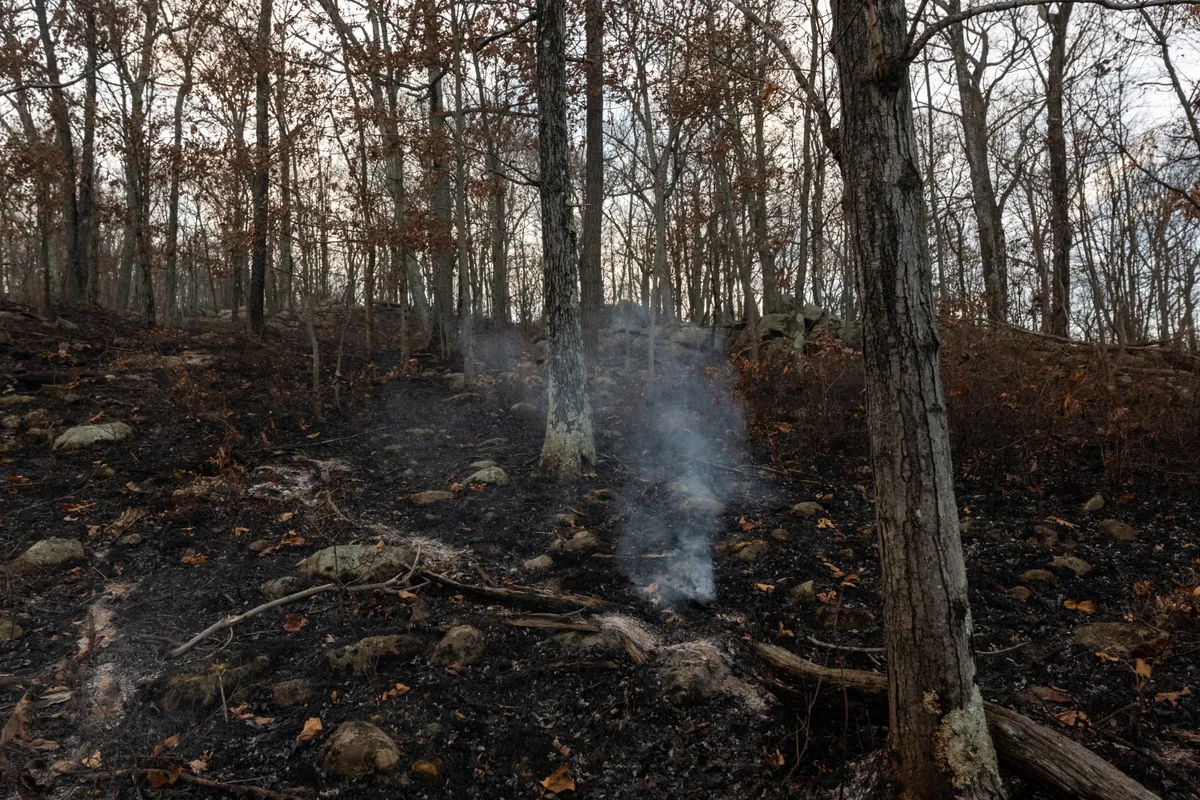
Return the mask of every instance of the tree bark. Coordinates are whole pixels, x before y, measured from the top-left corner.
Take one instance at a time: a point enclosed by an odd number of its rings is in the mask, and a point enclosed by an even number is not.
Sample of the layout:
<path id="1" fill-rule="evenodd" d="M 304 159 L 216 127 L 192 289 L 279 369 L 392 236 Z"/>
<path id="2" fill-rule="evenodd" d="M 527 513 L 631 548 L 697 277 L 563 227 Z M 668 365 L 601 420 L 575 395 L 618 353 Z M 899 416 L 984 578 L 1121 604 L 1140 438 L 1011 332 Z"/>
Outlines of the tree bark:
<path id="1" fill-rule="evenodd" d="M 190 51 L 182 54 L 184 75 L 176 94 L 173 117 L 173 139 L 170 157 L 170 179 L 166 250 L 165 291 L 166 321 L 169 326 L 178 320 L 177 299 L 178 241 L 179 227 L 179 205 L 182 162 L 183 109 L 193 84 L 192 69 L 192 55 Z"/>
<path id="2" fill-rule="evenodd" d="M 604 187 L 603 148 L 603 71 L 604 0 L 585 0 L 585 86 L 586 108 L 585 184 L 580 272 L 582 290 L 581 301 L 581 322 L 583 330 L 585 348 L 589 353 L 595 349 L 599 334 L 599 313 L 603 303 L 603 289 L 601 240 Z"/>
<path id="3" fill-rule="evenodd" d="M 546 472 L 564 476 L 581 474 L 583 465 L 596 461 L 590 405 L 586 390 L 586 374 L 578 301 L 578 269 L 575 226 L 570 202 L 571 198 L 566 85 L 565 0 L 538 0 L 536 56 L 541 211 L 545 304 L 550 347 L 546 431 L 540 464 Z"/>
<path id="4" fill-rule="evenodd" d="M 1066 41 L 1072 2 L 1059 3 L 1057 12 L 1043 11 L 1045 18 L 1051 30 L 1051 46 L 1047 80 L 1047 145 L 1050 167 L 1051 213 L 1050 227 L 1053 245 L 1052 256 L 1051 314 L 1050 333 L 1060 336 L 1068 336 L 1070 319 L 1070 253 L 1072 245 L 1072 235 L 1069 217 L 1070 196 L 1063 111 L 1064 78 L 1066 62 Z"/>
<path id="5" fill-rule="evenodd" d="M 254 60 L 256 71 L 255 88 L 256 108 L 256 129 L 252 200 L 253 230 L 250 293 L 248 300 L 248 312 L 251 331 L 260 336 L 263 332 L 265 323 L 264 310 L 267 251 L 268 204 L 270 163 L 269 155 L 270 47 L 272 0 L 261 0 Z"/>
<path id="6" fill-rule="evenodd" d="M 876 491 L 876 517 L 879 531 L 889 691 L 889 722 L 885 774 L 896 795 L 923 799 L 1004 797 L 975 674 L 966 574 L 959 534 L 940 360 L 937 319 L 932 294 L 925 205 L 914 126 L 907 62 L 900 59 L 907 46 L 907 11 L 902 3 L 878 4 L 872 0 L 834 0 L 833 9 L 834 49 L 839 71 L 842 117 L 839 147 L 851 259 L 858 278 L 863 317 L 867 413 Z"/>

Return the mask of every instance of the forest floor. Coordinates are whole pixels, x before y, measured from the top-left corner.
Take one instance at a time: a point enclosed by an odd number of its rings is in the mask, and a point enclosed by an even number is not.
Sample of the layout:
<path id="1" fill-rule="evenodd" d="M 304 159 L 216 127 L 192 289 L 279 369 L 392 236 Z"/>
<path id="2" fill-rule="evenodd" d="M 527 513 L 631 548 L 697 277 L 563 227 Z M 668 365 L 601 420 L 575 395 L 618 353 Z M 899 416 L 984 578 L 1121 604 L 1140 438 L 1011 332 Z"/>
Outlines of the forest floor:
<path id="1" fill-rule="evenodd" d="M 480 331 L 480 384 L 464 392 L 450 367 L 429 354 L 368 368 L 348 343 L 340 411 L 312 415 L 305 336 L 283 325 L 256 343 L 221 320 L 193 321 L 186 330 L 146 331 L 110 315 L 79 313 L 58 327 L 9 308 L 0 321 L 0 474 L 0 722 L 8 720 L 0 797 L 386 797 L 439 797 L 738 798 L 818 796 L 883 743 L 884 729 L 850 707 L 832 714 L 787 705 L 765 691 L 767 671 L 747 645 L 773 642 L 821 664 L 882 671 L 878 553 L 873 537 L 871 469 L 855 457 L 768 445 L 748 431 L 729 365 L 685 358 L 659 366 L 654 399 L 618 351 L 592 370 L 599 464 L 578 483 L 557 484 L 537 475 L 543 383 L 537 347 L 514 332 Z M 1032 491 L 1008 474 L 974 475 L 958 487 L 983 694 L 1079 741 L 1164 797 L 1185 797 L 1200 780 L 1200 627 L 1196 614 L 1200 494 L 1147 479 L 1091 512 L 1083 505 L 1104 487 L 1083 471 L 1074 480 Z M 277 596 L 323 583 L 297 564 L 332 546 L 352 545 L 306 564 L 352 585 L 410 577 L 387 592 L 324 592 L 265 611 L 172 656 L 170 651 L 219 620 L 265 603 L 263 584 Z M 72 425 L 128 423 L 132 437 L 67 452 L 51 443 Z M 1041 796 L 1008 774 L 1013 797 Z M 337 323 L 327 329 L 326 360 L 337 347 Z M 571 614 L 571 595 L 594 604 Z"/>

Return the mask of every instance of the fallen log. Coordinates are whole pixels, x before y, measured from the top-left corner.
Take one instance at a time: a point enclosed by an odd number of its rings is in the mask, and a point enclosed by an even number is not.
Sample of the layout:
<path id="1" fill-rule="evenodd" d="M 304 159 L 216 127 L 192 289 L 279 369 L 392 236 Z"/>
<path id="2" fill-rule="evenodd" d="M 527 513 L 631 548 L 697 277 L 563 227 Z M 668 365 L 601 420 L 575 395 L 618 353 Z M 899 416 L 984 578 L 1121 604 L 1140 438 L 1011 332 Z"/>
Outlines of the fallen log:
<path id="1" fill-rule="evenodd" d="M 1070 739 L 1038 724 L 1015 711 L 990 703 L 985 703 L 985 712 L 999 760 L 1003 765 L 1068 797 L 1084 800 L 1155 800 L 1157 796 L 1086 748 Z M 867 671 L 821 667 L 777 646 L 763 643 L 751 643 L 754 654 L 774 669 L 793 679 L 809 684 L 815 683 L 853 694 L 856 700 L 886 715 L 888 685 L 886 675 Z"/>

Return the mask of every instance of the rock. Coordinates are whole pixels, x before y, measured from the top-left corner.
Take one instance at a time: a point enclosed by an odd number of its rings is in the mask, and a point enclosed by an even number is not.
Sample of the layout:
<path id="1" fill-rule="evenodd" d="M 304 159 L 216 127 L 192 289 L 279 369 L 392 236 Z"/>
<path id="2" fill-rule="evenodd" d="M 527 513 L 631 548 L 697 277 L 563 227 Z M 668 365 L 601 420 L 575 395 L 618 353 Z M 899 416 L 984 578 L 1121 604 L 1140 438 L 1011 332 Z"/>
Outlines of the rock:
<path id="1" fill-rule="evenodd" d="M 423 506 L 454 499 L 455 495 L 451 492 L 442 490 L 428 490 L 413 494 L 410 498 L 414 505 Z"/>
<path id="2" fill-rule="evenodd" d="M 871 612 L 865 609 L 849 607 L 841 607 L 822 604 L 818 607 L 816 616 L 818 626 L 830 630 L 849 631 L 869 630 L 875 626 L 875 618 Z"/>
<path id="3" fill-rule="evenodd" d="M 485 440 L 479 444 L 479 448 L 492 448 L 501 447 L 507 444 L 508 440 L 504 437 L 496 437 Z"/>
<path id="4" fill-rule="evenodd" d="M 744 563 L 751 563 L 756 561 L 767 552 L 767 546 L 765 542 L 752 542 L 737 550 L 733 556 L 734 560 Z"/>
<path id="5" fill-rule="evenodd" d="M 1115 519 L 1108 519 L 1100 522 L 1097 526 L 1100 531 L 1117 540 L 1127 542 L 1133 541 L 1137 537 L 1137 533 L 1133 527 L 1126 523 Z"/>
<path id="6" fill-rule="evenodd" d="M 772 539 L 783 542 L 790 541 L 792 537 L 789 531 L 782 528 L 778 528 L 771 531 L 770 535 Z"/>
<path id="7" fill-rule="evenodd" d="M 245 694 L 246 684 L 267 672 L 270 664 L 267 656 L 261 655 L 248 663 L 237 667 L 220 664 L 213 665 L 199 672 L 175 677 L 169 681 L 163 699 L 163 708 L 169 712 L 209 707 L 222 702 L 223 696 L 226 701 L 233 701 Z"/>
<path id="8" fill-rule="evenodd" d="M 24 630 L 15 620 L 0 618 L 0 641 L 10 641 L 18 639 L 23 635 Z"/>
<path id="9" fill-rule="evenodd" d="M 85 448 L 99 443 L 124 441 L 132 438 L 133 430 L 129 425 L 120 422 L 77 426 L 69 429 L 62 434 L 54 441 L 53 449 L 69 452 Z"/>
<path id="10" fill-rule="evenodd" d="M 482 470 L 498 466 L 496 462 L 492 460 L 479 460 L 468 465 L 468 469 Z"/>
<path id="11" fill-rule="evenodd" d="M 664 694 L 670 703 L 678 707 L 692 707 L 702 704 L 714 696 L 725 690 L 732 676 L 724 655 L 713 644 L 698 641 L 679 644 L 663 648 L 659 658 L 658 677 Z"/>
<path id="12" fill-rule="evenodd" d="M 300 562 L 299 568 L 302 573 L 321 579 L 343 582 L 374 583 L 388 580 L 406 572 L 412 565 L 413 553 L 405 547 L 365 545 L 336 545 L 322 549 Z"/>
<path id="13" fill-rule="evenodd" d="M 1027 601 L 1031 598 L 1032 594 L 1031 590 L 1027 587 L 1020 585 L 1012 587 L 1009 591 L 1010 595 L 1021 600 Z"/>
<path id="14" fill-rule="evenodd" d="M 824 509 L 819 503 L 812 501 L 806 501 L 795 504 L 791 509 L 793 513 L 808 517 L 816 516 L 824 513 Z"/>
<path id="15" fill-rule="evenodd" d="M 366 676 L 372 674 L 380 663 L 391 661 L 408 661 L 421 651 L 422 645 L 414 636 L 394 634 L 367 637 L 354 644 L 327 652 L 325 656 L 325 664 L 332 672 L 357 676 Z"/>
<path id="16" fill-rule="evenodd" d="M 441 764 L 441 760 L 417 760 L 411 767 L 411 771 L 416 778 L 426 784 L 431 785 L 436 785 L 442 782 Z"/>
<path id="17" fill-rule="evenodd" d="M 310 682 L 304 679 L 293 679 L 276 683 L 272 688 L 272 700 L 276 706 L 289 707 L 306 703 L 313 698 L 313 690 Z"/>
<path id="18" fill-rule="evenodd" d="M 268 600 L 275 600 L 295 593 L 304 589 L 309 583 L 296 576 L 289 575 L 268 580 L 261 584 L 260 591 Z"/>
<path id="19" fill-rule="evenodd" d="M 11 408 L 16 406 L 35 402 L 36 397 L 27 395 L 6 395 L 0 397 L 0 409 L 4 409 Z"/>
<path id="20" fill-rule="evenodd" d="M 321 750 L 322 766 L 325 772 L 336 774 L 351 780 L 357 780 L 372 776 L 386 782 L 391 780 L 400 762 L 401 752 L 394 740 L 379 728 L 369 723 L 360 721 L 349 721 L 339 725 Z"/>
<path id="21" fill-rule="evenodd" d="M 1118 656 L 1128 656 L 1133 650 L 1162 639 L 1166 637 L 1154 629 L 1130 623 L 1118 622 L 1100 622 L 1076 626 L 1072 632 L 1072 637 L 1075 642 L 1094 650 Z"/>
<path id="22" fill-rule="evenodd" d="M 1048 550 L 1052 550 L 1058 547 L 1059 543 L 1059 537 L 1057 531 L 1045 525 L 1035 525 L 1034 532 L 1038 542 L 1041 547 Z"/>
<path id="23" fill-rule="evenodd" d="M 1050 565 L 1051 569 L 1062 568 L 1069 569 L 1074 572 L 1076 576 L 1083 577 L 1094 568 L 1089 563 L 1080 558 L 1072 556 L 1055 556 Z"/>
<path id="24" fill-rule="evenodd" d="M 509 484 L 509 478 L 506 472 L 499 467 L 494 466 L 485 468 L 479 470 L 466 479 L 467 484 L 481 484 L 504 485 Z"/>
<path id="25" fill-rule="evenodd" d="M 1105 505 L 1105 499 L 1101 493 L 1095 493 L 1084 505 L 1084 510 L 1088 512 L 1096 512 L 1102 510 Z"/>
<path id="26" fill-rule="evenodd" d="M 599 549 L 599 538 L 593 532 L 585 530 L 578 530 L 569 539 L 556 538 L 551 545 L 551 549 L 572 552 L 590 552 Z"/>
<path id="27" fill-rule="evenodd" d="M 22 424 L 21 416 L 14 414 L 10 414 L 3 417 L 2 421 L 0 421 L 0 427 L 6 430 L 19 430 Z"/>
<path id="28" fill-rule="evenodd" d="M 447 376 L 450 392 L 463 392 L 467 387 L 467 381 L 464 373 L 452 373 Z"/>
<path id="29" fill-rule="evenodd" d="M 265 539 L 259 539 L 250 542 L 250 543 L 247 547 L 251 552 L 262 553 L 268 550 L 273 546 L 271 542 Z"/>
<path id="30" fill-rule="evenodd" d="M 585 493 L 584 498 L 587 503 L 592 504 L 599 504 L 611 502 L 615 497 L 614 493 L 610 490 L 605 488 L 591 490 Z"/>
<path id="31" fill-rule="evenodd" d="M 116 544 L 121 547 L 131 549 L 140 545 L 143 540 L 140 534 L 136 533 L 130 533 L 118 539 Z"/>
<path id="32" fill-rule="evenodd" d="M 814 600 L 816 596 L 814 582 L 813 580 L 808 580 L 791 588 L 788 593 L 789 599 L 795 602 L 804 602 Z"/>
<path id="33" fill-rule="evenodd" d="M 451 664 L 466 665 L 476 660 L 483 652 L 485 645 L 484 635 L 477 628 L 467 625 L 461 625 L 450 629 L 435 646 L 430 656 L 430 660 L 434 662 L 447 665 Z"/>
<path id="34" fill-rule="evenodd" d="M 49 442 L 50 438 L 50 430 L 42 428 L 32 427 L 25 431 L 23 438 L 27 444 L 36 444 Z"/>
<path id="35" fill-rule="evenodd" d="M 540 411 L 536 404 L 529 402 L 519 402 L 512 405 L 509 410 L 510 414 L 521 419 L 531 420 L 535 420 L 540 417 Z"/>
<path id="36" fill-rule="evenodd" d="M 79 329 L 79 325 L 61 316 L 55 319 L 54 324 L 56 328 L 73 331 Z"/>
<path id="37" fill-rule="evenodd" d="M 837 556 L 838 558 L 850 560 L 854 559 L 856 555 L 854 550 L 851 548 L 845 548 L 838 551 Z"/>
<path id="38" fill-rule="evenodd" d="M 681 508 L 685 511 L 714 516 L 720 516 L 726 512 L 726 505 L 722 502 L 714 497 L 706 495 L 689 497 L 683 502 Z"/>
<path id="39" fill-rule="evenodd" d="M 1023 584 L 1032 584 L 1046 587 L 1055 586 L 1058 582 L 1057 578 L 1051 571 L 1044 569 L 1033 569 L 1023 572 L 1019 577 Z"/>
<path id="40" fill-rule="evenodd" d="M 531 572 L 541 572 L 550 569 L 553 565 L 553 559 L 548 555 L 545 554 L 529 559 L 523 562 L 524 569 Z"/>
<path id="41" fill-rule="evenodd" d="M 722 350 L 726 345 L 727 335 L 725 329 L 703 327 L 685 324 L 668 337 L 668 342 L 690 350 L 703 351 Z"/>
<path id="42" fill-rule="evenodd" d="M 0 573 L 14 575 L 56 568 L 85 559 L 85 555 L 82 545 L 78 540 L 53 537 L 34 543 L 22 555 L 0 568 Z"/>

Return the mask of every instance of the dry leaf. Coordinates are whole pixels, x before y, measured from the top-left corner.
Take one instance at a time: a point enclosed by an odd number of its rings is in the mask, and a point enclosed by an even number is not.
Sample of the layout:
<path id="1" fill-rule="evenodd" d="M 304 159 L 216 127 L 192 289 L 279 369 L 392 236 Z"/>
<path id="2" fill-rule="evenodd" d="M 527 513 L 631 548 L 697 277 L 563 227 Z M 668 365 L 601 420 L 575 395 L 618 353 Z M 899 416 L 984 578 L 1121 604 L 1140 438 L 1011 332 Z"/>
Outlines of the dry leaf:
<path id="1" fill-rule="evenodd" d="M 1087 723 L 1088 717 L 1085 712 L 1078 710 L 1067 710 L 1054 715 L 1055 720 L 1068 727 L 1085 727 Z"/>
<path id="2" fill-rule="evenodd" d="M 1111 655 L 1102 651 L 1098 651 L 1094 654 L 1103 662 L 1108 663 L 1115 663 L 1120 661 L 1120 658 Z"/>
<path id="3" fill-rule="evenodd" d="M 172 764 L 169 768 L 169 783 L 174 784 L 182 773 L 184 768 L 177 764 Z"/>
<path id="4" fill-rule="evenodd" d="M 1156 701 L 1161 702 L 1165 701 L 1170 703 L 1173 707 L 1177 706 L 1179 698 L 1191 694 L 1190 688 L 1186 687 L 1184 689 L 1174 692 L 1165 692 L 1157 693 L 1155 697 Z"/>
<path id="5" fill-rule="evenodd" d="M 544 787 L 547 791 L 554 793 L 558 793 L 575 790 L 576 786 L 574 779 L 568 775 L 568 764 L 563 764 L 547 777 L 540 781 L 540 785 Z"/>
<path id="6" fill-rule="evenodd" d="M 785 765 L 786 761 L 778 747 L 774 753 L 768 753 L 764 746 L 764 763 L 777 769 L 781 768 Z"/>
<path id="7" fill-rule="evenodd" d="M 1093 613 L 1096 609 L 1096 605 L 1093 601 L 1087 600 L 1082 601 L 1066 600 L 1064 603 L 1064 607 L 1071 610 L 1076 610 L 1085 613 Z"/>
<path id="8" fill-rule="evenodd" d="M 653 583 L 648 586 L 642 589 L 643 594 L 651 594 L 655 593 L 658 589 L 658 583 Z"/>
<path id="9" fill-rule="evenodd" d="M 1030 691 L 1033 695 L 1039 699 L 1047 702 L 1064 703 L 1068 702 L 1068 697 L 1064 690 L 1057 687 L 1049 686 L 1033 686 Z"/>
<path id="10" fill-rule="evenodd" d="M 203 554 L 195 553 L 194 551 L 188 550 L 183 556 L 180 561 L 181 564 L 190 565 L 202 565 L 208 561 L 208 557 Z"/>
<path id="11" fill-rule="evenodd" d="M 175 734 L 163 740 L 163 745 L 168 748 L 174 748 L 179 744 L 180 736 L 179 734 Z"/>
<path id="12" fill-rule="evenodd" d="M 102 758 L 101 751 L 98 749 L 88 757 L 84 758 L 81 762 L 82 766 L 89 769 L 98 769 L 102 764 Z"/>
<path id="13" fill-rule="evenodd" d="M 291 615 L 287 615 L 284 630 L 292 633 L 297 632 L 308 625 L 308 620 L 305 618 L 301 618 Z"/>
<path id="14" fill-rule="evenodd" d="M 281 514 L 279 520 L 282 522 L 286 522 L 290 520 L 294 516 L 294 512 L 289 511 Z"/>
<path id="15" fill-rule="evenodd" d="M 147 771 L 146 776 L 150 786 L 155 789 L 162 788 L 170 783 L 168 773 L 162 770 L 153 769 Z"/>
<path id="16" fill-rule="evenodd" d="M 774 585 L 762 583 L 754 583 L 754 587 L 757 591 L 766 592 L 768 593 L 773 591 L 775 587 Z"/>
<path id="17" fill-rule="evenodd" d="M 381 695 L 381 700 L 386 700 L 405 695 L 409 691 L 409 687 L 401 683 L 396 683 L 393 688 L 388 690 Z"/>
<path id="18" fill-rule="evenodd" d="M 320 717 L 314 717 L 308 719 L 304 725 L 301 733 L 297 736 L 297 740 L 302 741 L 310 741 L 318 735 L 324 729 Z"/>
<path id="19" fill-rule="evenodd" d="M 194 774 L 198 774 L 208 769 L 208 764 L 207 760 L 196 759 L 189 762 L 189 767 Z"/>
<path id="20" fill-rule="evenodd" d="M 1135 673 L 1141 678 L 1150 679 L 1152 672 L 1151 667 L 1145 659 L 1141 658 L 1137 658 L 1135 662 Z"/>
<path id="21" fill-rule="evenodd" d="M 1056 516 L 1048 516 L 1045 520 L 1068 528 L 1073 529 L 1079 527 L 1075 524 L 1067 521 Z"/>
<path id="22" fill-rule="evenodd" d="M 9 742 L 15 740 L 24 742 L 26 738 L 26 725 L 30 714 L 34 708 L 34 701 L 32 693 L 27 692 L 16 705 L 8 721 L 0 731 L 0 762 L 2 762 L 4 750 Z"/>

